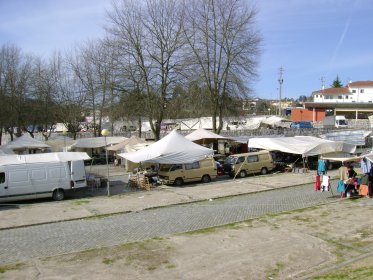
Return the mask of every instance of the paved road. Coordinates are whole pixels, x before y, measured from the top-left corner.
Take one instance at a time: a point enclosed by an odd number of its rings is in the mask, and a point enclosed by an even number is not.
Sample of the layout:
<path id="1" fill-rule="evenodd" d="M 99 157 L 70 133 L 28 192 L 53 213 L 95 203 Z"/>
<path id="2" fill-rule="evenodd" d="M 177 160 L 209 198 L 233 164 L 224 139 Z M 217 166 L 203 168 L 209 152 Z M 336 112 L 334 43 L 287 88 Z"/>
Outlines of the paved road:
<path id="1" fill-rule="evenodd" d="M 7 263 L 26 260 L 36 257 L 44 257 L 85 250 L 103 246 L 109 246 L 143 240 L 158 236 L 163 236 L 241 221 L 258 217 L 265 214 L 271 214 L 294 210 L 334 201 L 340 199 L 336 196 L 332 196 L 330 192 L 314 192 L 313 183 L 301 186 L 285 188 L 226 198 L 154 209 L 125 214 L 121 214 L 95 219 L 87 219 L 41 225 L 0 231 L 0 263 Z"/>

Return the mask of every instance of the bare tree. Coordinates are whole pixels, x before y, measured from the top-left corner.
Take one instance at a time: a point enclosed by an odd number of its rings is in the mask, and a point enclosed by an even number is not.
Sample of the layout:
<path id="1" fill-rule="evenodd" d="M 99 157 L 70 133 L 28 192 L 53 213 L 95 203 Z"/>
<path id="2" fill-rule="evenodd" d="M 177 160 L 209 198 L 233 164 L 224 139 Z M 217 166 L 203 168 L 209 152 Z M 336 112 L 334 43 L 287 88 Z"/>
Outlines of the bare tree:
<path id="1" fill-rule="evenodd" d="M 74 73 L 68 60 L 64 60 L 61 56 L 60 61 L 58 69 L 58 92 L 56 100 L 59 106 L 57 111 L 59 120 L 63 123 L 68 130 L 69 134 L 71 134 L 74 140 L 76 139 L 77 133 L 81 130 L 81 125 L 87 112 L 86 105 L 86 90 L 83 86 L 80 80 Z"/>
<path id="2" fill-rule="evenodd" d="M 107 116 L 110 115 L 110 107 L 114 101 L 115 68 L 114 61 L 115 58 L 110 49 L 106 48 L 106 44 L 102 41 L 97 41 L 95 42 L 89 42 L 78 50 L 76 52 L 75 57 L 70 56 L 69 60 L 72 68 L 75 74 L 79 79 L 86 91 L 87 95 L 87 105 L 93 118 L 93 127 L 95 136 L 99 135 L 100 130 L 102 126 L 103 116 Z"/>
<path id="3" fill-rule="evenodd" d="M 149 120 L 151 128 L 156 139 L 159 139 L 160 133 L 161 123 L 164 117 L 164 112 L 168 96 L 171 94 L 173 85 L 177 81 L 181 64 L 180 50 L 184 44 L 182 37 L 182 32 L 183 14 L 177 1 L 173 0 L 164 0 L 132 1 L 125 0 L 113 4 L 113 10 L 108 13 L 108 18 L 111 24 L 106 28 L 112 39 L 112 46 L 116 47 L 117 51 L 121 58 L 121 62 L 126 66 L 121 69 L 127 69 L 126 79 L 132 82 L 130 90 L 139 90 L 144 94 L 145 98 L 142 105 L 144 113 Z"/>
<path id="4" fill-rule="evenodd" d="M 44 139 L 48 140 L 51 134 L 53 126 L 55 125 L 58 119 L 57 100 L 60 79 L 59 72 L 61 61 L 61 56 L 56 52 L 46 63 L 40 59 L 37 59 L 34 64 L 32 80 L 32 99 L 35 101 L 30 104 L 29 116 L 30 124 L 37 124 L 42 125 L 43 131 L 42 131 Z M 32 134 L 32 131 L 27 131 L 31 134 Z"/>
<path id="5" fill-rule="evenodd" d="M 3 124 L 11 135 L 11 139 L 13 140 L 14 131 L 15 127 L 20 128 L 24 126 L 27 122 L 26 109 L 26 105 L 29 98 L 30 98 L 28 89 L 31 75 L 32 57 L 24 55 L 18 47 L 6 45 L 1 48 L 1 63 L 0 83 L 2 99 L 2 102 L 6 102 L 7 105 L 2 108 L 1 119 Z M 17 131 L 19 136 L 20 130 Z"/>
<path id="6" fill-rule="evenodd" d="M 213 130 L 219 133 L 223 125 L 223 117 L 231 97 L 242 97 L 248 90 L 248 81 L 256 76 L 256 69 L 261 39 L 258 33 L 255 29 L 255 25 L 256 10 L 253 8 L 249 9 L 245 4 L 243 0 L 192 0 L 185 2 L 185 6 L 186 16 L 184 28 L 184 33 L 190 48 L 190 54 L 186 56 L 188 61 L 191 62 L 191 78 L 200 82 L 206 86 L 208 93 L 207 97 L 210 102 L 210 107 L 213 123 Z M 218 118 L 218 126 L 215 119 Z"/>

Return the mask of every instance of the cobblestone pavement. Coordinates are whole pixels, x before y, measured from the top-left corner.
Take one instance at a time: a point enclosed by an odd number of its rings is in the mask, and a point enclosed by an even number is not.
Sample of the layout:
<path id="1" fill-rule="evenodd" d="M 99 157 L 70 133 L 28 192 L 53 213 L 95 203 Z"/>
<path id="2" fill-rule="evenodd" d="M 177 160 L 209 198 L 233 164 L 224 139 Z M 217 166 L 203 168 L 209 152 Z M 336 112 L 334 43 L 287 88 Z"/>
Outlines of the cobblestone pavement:
<path id="1" fill-rule="evenodd" d="M 147 210 L 98 218 L 93 218 L 12 229 L 0 231 L 0 263 L 9 263 L 22 261 L 37 257 L 44 257 L 80 251 L 95 248 L 115 245 L 143 240 L 158 236 L 164 236 L 241 221 L 258 217 L 265 214 L 271 214 L 303 208 L 325 203 L 333 202 L 339 199 L 334 189 L 334 196 L 329 192 L 315 192 L 312 184 L 280 189 L 201 202 L 191 203 Z"/>

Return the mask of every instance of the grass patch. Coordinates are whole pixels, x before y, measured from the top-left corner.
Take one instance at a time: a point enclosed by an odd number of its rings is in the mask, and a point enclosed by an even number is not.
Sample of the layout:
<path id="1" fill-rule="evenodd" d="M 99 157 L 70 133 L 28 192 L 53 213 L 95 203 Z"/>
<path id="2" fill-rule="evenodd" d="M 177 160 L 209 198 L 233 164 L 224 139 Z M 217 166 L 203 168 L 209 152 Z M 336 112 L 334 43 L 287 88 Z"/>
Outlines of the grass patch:
<path id="1" fill-rule="evenodd" d="M 341 269 L 336 272 L 329 273 L 318 276 L 311 279 L 316 280 L 367 280 L 373 279 L 373 266 L 366 266 L 362 267 L 353 269 L 349 268 L 345 268 Z"/>
<path id="2" fill-rule="evenodd" d="M 170 264 L 166 266 L 166 268 L 171 269 L 177 268 L 176 267 L 176 265 L 174 264 Z"/>
<path id="3" fill-rule="evenodd" d="M 87 204 L 90 203 L 90 200 L 84 199 L 78 199 L 80 200 L 75 200 L 74 199 L 73 204 L 78 206 L 81 205 Z"/>
<path id="4" fill-rule="evenodd" d="M 297 221 L 309 223 L 309 222 L 313 222 L 314 220 L 314 218 L 305 216 L 295 216 L 291 218 L 292 220 Z"/>
<path id="5" fill-rule="evenodd" d="M 165 239 L 163 237 L 155 236 L 157 237 L 153 237 L 152 240 L 160 241 Z"/>
<path id="6" fill-rule="evenodd" d="M 330 239 L 322 239 L 334 247 L 334 249 L 333 253 L 340 259 L 341 259 L 345 258 L 348 254 L 348 252 L 357 251 L 359 251 L 356 247 L 355 248 L 351 242 L 351 246 L 343 243 L 345 241 L 338 241 Z"/>
<path id="7" fill-rule="evenodd" d="M 113 259 L 108 258 L 104 258 L 103 263 L 107 265 L 109 265 L 115 262 L 115 260 Z"/>
<path id="8" fill-rule="evenodd" d="M 373 228 L 364 228 L 362 229 L 357 232 L 360 236 L 361 238 L 365 238 L 369 237 L 373 235 Z"/>
<path id="9" fill-rule="evenodd" d="M 0 266 L 0 273 L 2 274 L 6 272 L 7 271 L 12 270 L 16 270 L 25 266 L 27 264 L 23 263 L 14 263 L 16 264 L 12 264 L 4 265 Z"/>
<path id="10" fill-rule="evenodd" d="M 274 279 L 278 276 L 280 271 L 284 268 L 285 265 L 282 263 L 276 263 L 275 267 L 266 273 L 266 279 Z"/>
<path id="11" fill-rule="evenodd" d="M 211 233 L 215 232 L 219 230 L 234 229 L 239 229 L 240 227 L 241 222 L 239 223 L 235 223 L 223 225 L 207 228 L 200 229 L 188 232 L 182 233 L 180 234 L 183 235 L 189 235 L 202 234 Z"/>

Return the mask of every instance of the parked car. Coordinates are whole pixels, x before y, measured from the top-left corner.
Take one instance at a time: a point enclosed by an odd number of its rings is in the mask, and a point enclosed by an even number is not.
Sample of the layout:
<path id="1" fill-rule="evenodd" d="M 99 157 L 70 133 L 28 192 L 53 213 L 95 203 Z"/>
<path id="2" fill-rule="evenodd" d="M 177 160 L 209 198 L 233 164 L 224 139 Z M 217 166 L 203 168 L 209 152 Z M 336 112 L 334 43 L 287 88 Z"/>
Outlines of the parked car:
<path id="1" fill-rule="evenodd" d="M 271 153 L 266 150 L 260 150 L 262 151 L 253 152 L 238 154 L 234 154 L 227 157 L 223 165 L 225 173 L 232 177 L 237 175 L 241 178 L 245 177 L 249 174 L 254 174 L 259 173 L 263 175 L 267 174 L 270 170 L 271 172 L 274 168 L 274 164 Z"/>
<path id="2" fill-rule="evenodd" d="M 305 128 L 313 128 L 312 122 L 308 121 L 295 121 L 297 122 L 293 122 L 290 126 L 292 128 L 302 129 Z"/>
<path id="3" fill-rule="evenodd" d="M 204 183 L 208 183 L 209 182 L 217 177 L 217 170 L 216 163 L 214 159 L 209 157 L 192 163 L 182 164 L 161 164 L 158 173 L 160 181 L 165 184 L 173 184 L 177 186 L 182 186 L 186 182 L 195 182 L 200 181 Z"/>

